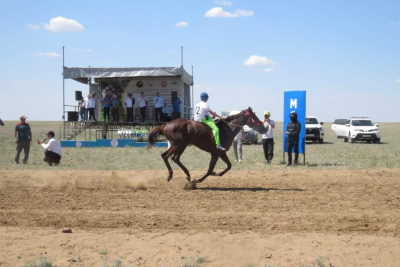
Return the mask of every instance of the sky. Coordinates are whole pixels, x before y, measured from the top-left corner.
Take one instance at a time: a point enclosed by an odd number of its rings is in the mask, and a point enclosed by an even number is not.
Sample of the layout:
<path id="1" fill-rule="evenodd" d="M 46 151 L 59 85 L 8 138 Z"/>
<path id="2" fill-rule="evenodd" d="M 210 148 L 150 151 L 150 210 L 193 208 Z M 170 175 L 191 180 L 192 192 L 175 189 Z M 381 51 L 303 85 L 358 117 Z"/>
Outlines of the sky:
<path id="1" fill-rule="evenodd" d="M 332 1 L 229 0 L 153 1 L 90 1 L 21 1 L 4 0 L 0 2 L 0 67 L 1 93 L 0 118 L 4 120 L 17 120 L 22 115 L 28 116 L 28 120 L 62 120 L 62 47 L 65 46 L 65 65 L 69 67 L 148 67 L 177 66 L 181 65 L 180 48 L 184 46 L 184 67 L 189 73 L 194 65 L 194 98 L 196 103 L 202 91 L 208 92 L 210 108 L 217 112 L 245 109 L 250 106 L 261 116 L 268 109 L 271 113 L 271 119 L 283 121 L 283 92 L 293 90 L 307 90 L 307 115 L 317 116 L 320 121 L 330 122 L 338 118 L 348 118 L 352 116 L 367 116 L 377 122 L 400 122 L 400 1 L 367 1 Z M 86 95 L 89 86 L 71 80 L 66 80 L 66 104 L 75 105 L 74 90 L 81 90 Z"/>

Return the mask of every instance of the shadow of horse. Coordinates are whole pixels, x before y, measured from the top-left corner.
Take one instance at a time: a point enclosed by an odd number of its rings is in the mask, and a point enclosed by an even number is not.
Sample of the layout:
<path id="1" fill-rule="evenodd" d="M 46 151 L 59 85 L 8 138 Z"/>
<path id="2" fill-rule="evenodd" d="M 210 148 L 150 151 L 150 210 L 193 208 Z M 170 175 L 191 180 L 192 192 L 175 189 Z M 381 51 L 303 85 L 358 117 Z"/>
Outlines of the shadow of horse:
<path id="1" fill-rule="evenodd" d="M 221 187 L 223 188 L 217 187 L 208 187 L 204 188 L 198 188 L 195 190 L 212 191 L 224 191 L 222 192 L 231 191 L 233 192 L 238 191 L 249 191 L 254 192 L 267 191 L 296 191 L 303 192 L 307 190 L 294 188 L 295 189 L 285 188 L 281 189 L 277 188 L 266 188 L 256 187 L 252 188 L 242 187 L 236 188 L 230 187 Z"/>

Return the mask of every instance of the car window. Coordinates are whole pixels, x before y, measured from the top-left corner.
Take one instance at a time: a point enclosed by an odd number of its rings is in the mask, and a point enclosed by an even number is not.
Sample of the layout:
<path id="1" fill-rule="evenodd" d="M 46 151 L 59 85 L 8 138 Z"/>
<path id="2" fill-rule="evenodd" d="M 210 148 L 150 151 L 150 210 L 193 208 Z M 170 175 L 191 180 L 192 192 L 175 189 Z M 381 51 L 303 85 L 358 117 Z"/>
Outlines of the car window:
<path id="1" fill-rule="evenodd" d="M 346 125 L 348 122 L 348 120 L 346 119 L 336 119 L 333 124 L 344 125 Z"/>
<path id="2" fill-rule="evenodd" d="M 306 118 L 306 124 L 319 124 L 318 120 L 315 118 Z"/>
<path id="3" fill-rule="evenodd" d="M 374 125 L 371 120 L 352 120 L 352 126 L 372 126 Z"/>

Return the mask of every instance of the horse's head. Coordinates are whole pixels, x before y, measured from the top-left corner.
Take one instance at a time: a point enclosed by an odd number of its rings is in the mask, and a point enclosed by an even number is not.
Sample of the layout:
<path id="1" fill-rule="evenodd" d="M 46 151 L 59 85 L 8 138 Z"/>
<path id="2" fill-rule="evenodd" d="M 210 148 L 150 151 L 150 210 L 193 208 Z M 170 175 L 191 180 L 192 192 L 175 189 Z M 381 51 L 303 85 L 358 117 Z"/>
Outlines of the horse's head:
<path id="1" fill-rule="evenodd" d="M 252 128 L 261 134 L 265 134 L 267 131 L 267 130 L 264 126 L 262 120 L 261 122 L 257 116 L 256 116 L 251 107 L 247 108 L 249 109 L 243 111 L 248 118 L 246 124 L 248 126 L 251 128 Z"/>

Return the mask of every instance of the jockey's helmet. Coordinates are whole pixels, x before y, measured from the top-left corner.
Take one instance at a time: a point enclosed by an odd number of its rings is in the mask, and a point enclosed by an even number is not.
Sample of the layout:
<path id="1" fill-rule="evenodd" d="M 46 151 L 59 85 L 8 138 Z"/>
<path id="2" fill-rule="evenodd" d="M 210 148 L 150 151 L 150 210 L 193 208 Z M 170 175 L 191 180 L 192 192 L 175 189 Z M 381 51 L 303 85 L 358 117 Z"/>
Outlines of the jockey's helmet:
<path id="1" fill-rule="evenodd" d="M 202 92 L 200 95 L 200 99 L 203 101 L 209 100 L 208 99 L 209 97 L 207 93 L 206 92 Z"/>

